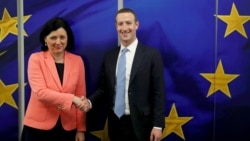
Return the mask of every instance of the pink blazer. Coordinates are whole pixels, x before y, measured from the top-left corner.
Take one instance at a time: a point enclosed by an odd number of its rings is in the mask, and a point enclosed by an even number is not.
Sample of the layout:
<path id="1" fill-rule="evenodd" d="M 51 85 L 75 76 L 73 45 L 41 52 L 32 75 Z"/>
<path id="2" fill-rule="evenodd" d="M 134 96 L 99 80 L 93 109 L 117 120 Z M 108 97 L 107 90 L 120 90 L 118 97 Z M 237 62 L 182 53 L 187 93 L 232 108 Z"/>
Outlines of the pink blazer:
<path id="1" fill-rule="evenodd" d="M 26 111 L 24 119 L 24 125 L 35 128 L 40 129 L 46 130 L 50 129 L 54 127 L 60 115 L 62 125 L 65 130 L 77 129 L 77 131 L 86 131 L 86 114 L 76 108 L 72 102 L 74 95 L 79 97 L 86 96 L 85 74 L 85 70 L 83 61 L 81 57 L 65 51 L 64 65 L 64 69 L 63 84 L 61 84 L 55 64 L 54 60 L 49 52 L 42 52 L 33 53 L 30 57 L 28 63 L 28 80 L 31 87 L 31 93 L 29 102 Z M 63 109 L 58 109 L 59 105 L 63 106 Z"/>

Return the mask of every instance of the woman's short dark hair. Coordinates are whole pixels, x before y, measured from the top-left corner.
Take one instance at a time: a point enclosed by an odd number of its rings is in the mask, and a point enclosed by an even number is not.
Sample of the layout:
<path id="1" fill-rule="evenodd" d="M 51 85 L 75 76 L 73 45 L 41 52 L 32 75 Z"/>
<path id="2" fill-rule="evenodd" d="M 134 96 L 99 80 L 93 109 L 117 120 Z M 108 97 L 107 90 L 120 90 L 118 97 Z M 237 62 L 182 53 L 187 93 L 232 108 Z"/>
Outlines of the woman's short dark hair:
<path id="1" fill-rule="evenodd" d="M 40 40 L 42 44 L 41 50 L 43 51 L 47 51 L 48 49 L 48 48 L 45 44 L 45 40 L 46 36 L 48 36 L 51 32 L 56 30 L 60 28 L 64 28 L 67 34 L 68 38 L 68 42 L 66 47 L 65 50 L 73 50 L 74 48 L 74 38 L 73 33 L 69 25 L 64 19 L 59 17 L 55 17 L 55 18 L 50 19 L 43 27 L 40 33 Z"/>

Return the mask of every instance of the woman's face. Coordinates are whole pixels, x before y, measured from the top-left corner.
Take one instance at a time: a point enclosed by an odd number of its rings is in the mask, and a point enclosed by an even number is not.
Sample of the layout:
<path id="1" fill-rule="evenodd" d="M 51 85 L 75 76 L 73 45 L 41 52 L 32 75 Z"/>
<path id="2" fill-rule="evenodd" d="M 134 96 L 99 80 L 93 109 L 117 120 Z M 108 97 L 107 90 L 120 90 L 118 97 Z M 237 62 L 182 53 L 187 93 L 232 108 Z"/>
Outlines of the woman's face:
<path id="1" fill-rule="evenodd" d="M 64 53 L 64 51 L 67 45 L 68 39 L 68 37 L 65 29 L 63 28 L 58 28 L 57 30 L 53 31 L 45 37 L 45 42 L 47 43 L 48 49 L 50 52 L 51 53 L 55 55 L 58 54 Z"/>

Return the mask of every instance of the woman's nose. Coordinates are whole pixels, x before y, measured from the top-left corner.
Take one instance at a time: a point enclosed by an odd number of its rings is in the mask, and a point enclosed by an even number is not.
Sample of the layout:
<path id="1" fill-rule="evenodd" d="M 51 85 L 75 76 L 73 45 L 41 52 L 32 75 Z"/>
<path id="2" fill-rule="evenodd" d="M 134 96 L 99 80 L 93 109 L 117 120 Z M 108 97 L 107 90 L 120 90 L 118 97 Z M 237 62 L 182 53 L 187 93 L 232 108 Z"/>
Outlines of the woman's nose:
<path id="1" fill-rule="evenodd" d="M 60 38 L 57 38 L 56 40 L 56 44 L 60 44 Z"/>

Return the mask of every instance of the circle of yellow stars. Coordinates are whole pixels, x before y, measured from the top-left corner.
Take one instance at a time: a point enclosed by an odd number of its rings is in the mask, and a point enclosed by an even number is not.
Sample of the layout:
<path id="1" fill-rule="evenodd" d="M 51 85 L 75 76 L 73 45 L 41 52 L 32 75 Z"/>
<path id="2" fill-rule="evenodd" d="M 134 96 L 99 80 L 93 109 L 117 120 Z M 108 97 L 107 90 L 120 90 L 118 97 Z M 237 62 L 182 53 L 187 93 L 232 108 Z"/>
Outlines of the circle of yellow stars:
<path id="1" fill-rule="evenodd" d="M 239 76 L 239 74 L 225 74 L 224 69 L 222 63 L 222 61 L 220 60 L 215 72 L 216 73 L 200 73 L 201 77 L 202 76 L 211 83 L 210 86 L 207 96 L 208 97 L 215 93 L 215 92 L 220 90 L 222 92 L 227 96 L 230 98 L 231 98 L 230 89 L 229 91 L 228 84 Z"/>
<path id="2" fill-rule="evenodd" d="M 17 27 L 18 21 L 17 17 L 11 17 L 9 13 L 5 7 L 3 14 L 2 19 L 1 21 L 0 19 L 0 42 L 2 42 L 5 38 L 7 35 L 11 33 L 11 34 L 18 35 L 18 31 Z M 24 23 L 29 19 L 31 15 L 28 15 L 23 17 L 23 21 Z M 27 33 L 23 30 L 25 36 L 27 36 Z"/>
<path id="3" fill-rule="evenodd" d="M 218 18 L 227 24 L 227 26 L 224 37 L 226 37 L 233 32 L 236 31 L 246 38 L 248 38 L 245 30 L 243 25 L 250 20 L 250 16 L 243 16 L 239 15 L 238 11 L 234 3 L 233 2 L 231 10 L 230 15 L 217 15 Z"/>
<path id="4" fill-rule="evenodd" d="M 220 60 L 215 73 L 199 73 L 206 79 L 211 83 L 207 96 L 208 97 L 215 93 L 215 92 L 220 90 L 222 92 L 227 96 L 231 98 L 231 95 L 228 86 L 228 84 L 239 76 L 238 74 L 225 74 L 221 60 Z M 236 31 L 240 34 L 246 38 L 248 38 L 246 32 L 244 28 L 244 24 L 250 20 L 250 16 L 244 16 L 240 15 L 234 3 L 233 2 L 231 10 L 230 15 L 217 15 L 218 18 L 227 24 L 227 26 L 224 37 L 226 37 L 232 33 L 232 32 Z M 165 119 L 165 123 L 167 128 L 164 128 L 163 133 L 162 139 L 163 139 L 172 133 L 174 133 L 180 137 L 185 141 L 185 137 L 182 128 L 183 125 L 190 121 L 194 117 L 179 117 L 175 104 L 173 104 L 170 111 L 169 115 Z M 9 13 L 5 7 L 2 18 L 0 21 L 0 43 L 10 34 L 18 35 L 17 24 L 17 17 L 11 17 Z M 5 103 L 17 109 L 18 109 L 17 105 L 12 95 L 16 90 L 18 88 L 18 84 L 5 85 L 0 78 L 0 107 Z M 94 135 L 101 139 L 101 141 L 109 141 L 108 132 L 108 120 L 106 120 L 103 130 L 90 132 Z M 25 23 L 32 15 L 28 15 L 23 17 Z M 25 37 L 28 34 L 23 30 Z M 4 54 L 6 52 L 1 52 L 0 56 Z"/>
<path id="5" fill-rule="evenodd" d="M 12 95 L 16 90 L 18 88 L 18 84 L 17 83 L 15 84 L 5 85 L 1 79 L 0 80 L 0 107 L 5 103 L 17 109 L 18 109 L 17 105 Z"/>
<path id="6" fill-rule="evenodd" d="M 108 120 L 107 118 L 104 126 L 104 129 L 102 130 L 90 132 L 91 134 L 97 137 L 102 141 L 110 141 L 108 134 Z"/>
<path id="7" fill-rule="evenodd" d="M 163 139 L 165 138 L 172 133 L 174 133 L 180 137 L 184 140 L 185 140 L 185 138 L 182 128 L 183 125 L 190 121 L 193 117 L 179 117 L 175 104 L 172 105 L 169 115 L 167 116 L 169 117 L 165 117 L 165 127 L 167 128 L 164 128 L 162 138 Z"/>
<path id="8" fill-rule="evenodd" d="M 165 126 L 168 128 L 164 128 L 162 138 L 163 139 L 165 138 L 172 133 L 174 133 L 180 137 L 184 140 L 185 140 L 185 137 L 182 128 L 183 125 L 190 121 L 193 117 L 179 117 L 175 104 L 173 104 L 171 108 L 171 110 L 168 116 L 169 117 L 165 117 Z M 108 141 L 110 140 L 108 134 L 108 118 L 105 123 L 104 128 L 103 130 L 94 131 L 90 132 L 93 135 L 97 137 L 102 141 Z"/>

